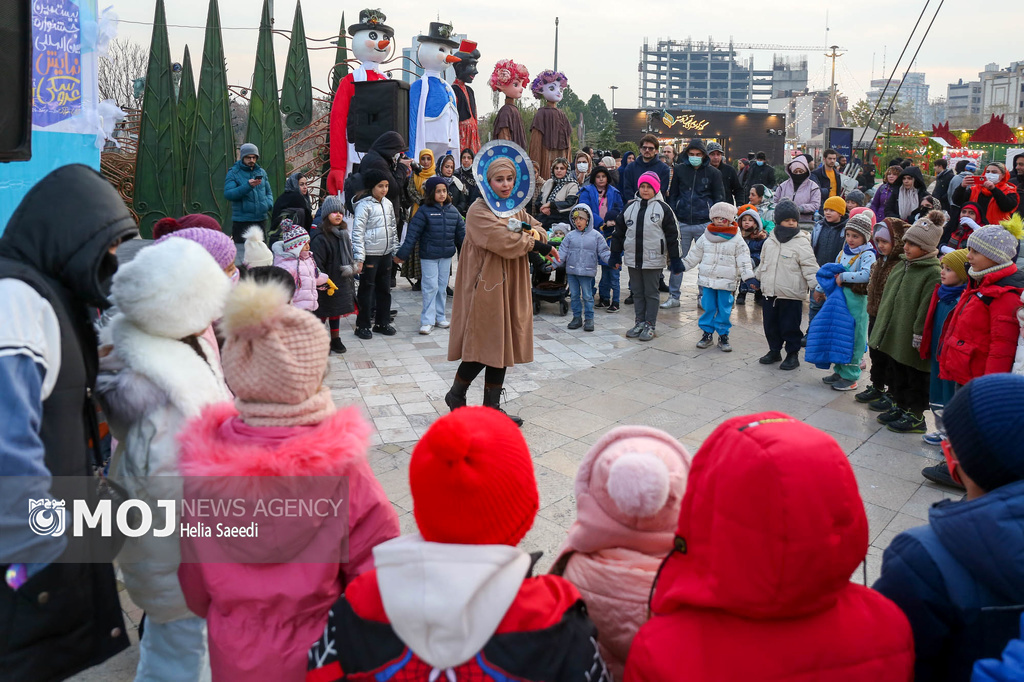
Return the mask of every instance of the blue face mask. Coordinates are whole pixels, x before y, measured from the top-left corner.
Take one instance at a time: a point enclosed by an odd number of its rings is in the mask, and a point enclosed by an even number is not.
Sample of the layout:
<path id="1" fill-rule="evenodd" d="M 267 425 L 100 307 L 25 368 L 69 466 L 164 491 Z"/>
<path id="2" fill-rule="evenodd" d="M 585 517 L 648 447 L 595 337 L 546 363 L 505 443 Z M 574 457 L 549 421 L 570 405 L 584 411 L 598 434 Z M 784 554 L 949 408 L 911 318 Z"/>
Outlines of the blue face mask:
<path id="1" fill-rule="evenodd" d="M 701 165 L 704 157 L 696 156 L 689 156 L 688 159 L 691 166 L 696 167 Z"/>
<path id="2" fill-rule="evenodd" d="M 762 160 L 757 160 L 756 163 L 757 166 L 763 166 L 765 162 Z"/>

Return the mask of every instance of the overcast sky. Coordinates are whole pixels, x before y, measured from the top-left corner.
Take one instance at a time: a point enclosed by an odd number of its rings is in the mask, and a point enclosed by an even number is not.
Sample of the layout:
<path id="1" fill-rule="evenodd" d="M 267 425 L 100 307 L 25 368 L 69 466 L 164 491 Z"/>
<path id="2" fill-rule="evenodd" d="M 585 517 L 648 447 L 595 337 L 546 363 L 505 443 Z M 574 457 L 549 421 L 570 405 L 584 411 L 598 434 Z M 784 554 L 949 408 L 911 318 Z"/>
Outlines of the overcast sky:
<path id="1" fill-rule="evenodd" d="M 400 47 L 408 47 L 413 36 L 427 31 L 429 21 L 445 20 L 477 42 L 482 55 L 475 89 L 481 113 L 491 110 L 486 79 L 497 59 L 512 58 L 525 64 L 532 75 L 553 66 L 555 15 L 560 17 L 558 66 L 584 101 L 596 91 L 611 106 L 609 86 L 616 85 L 615 105 L 621 108 L 637 106 L 639 57 L 644 38 L 698 39 L 803 46 L 837 44 L 848 49 L 836 66 L 838 87 L 853 102 L 862 98 L 872 76 L 882 78 L 883 52 L 887 71 L 891 71 L 925 1 L 861 0 L 855 3 L 823 3 L 789 0 L 686 3 L 663 0 L 573 0 L 557 3 L 546 0 L 521 0 L 516 3 L 446 3 L 375 0 L 370 4 L 386 13 Z M 997 62 L 1002 68 L 1024 56 L 1015 46 L 1016 29 L 1024 20 L 1024 7 L 1020 3 L 982 4 L 983 9 L 962 2 L 944 5 L 919 54 L 914 70 L 926 72 L 931 97 L 944 96 L 948 82 L 975 79 L 986 63 Z M 220 0 L 222 27 L 247 29 L 223 31 L 230 84 L 247 85 L 252 72 L 262 0 Z M 185 43 L 189 45 L 197 80 L 208 0 L 166 0 L 167 23 L 201 28 L 168 28 L 173 57 L 180 60 Z M 347 24 L 356 23 L 361 5 L 327 0 L 305 0 L 302 4 L 307 38 L 329 38 L 338 30 L 343 9 Z M 118 34 L 149 45 L 155 0 L 113 0 L 113 7 L 123 21 Z M 822 51 L 785 51 L 779 55 L 808 55 L 811 87 L 828 87 L 829 72 Z M 327 77 L 334 58 L 334 50 L 310 50 L 314 87 L 327 88 Z M 274 0 L 275 28 L 290 30 L 295 6 L 294 0 Z M 741 51 L 740 58 L 754 57 L 755 68 L 768 68 L 773 53 L 769 51 Z M 284 36 L 274 38 L 280 81 L 288 47 Z M 911 54 L 939 2 L 932 0 L 907 55 Z M 993 12 L 1006 29 L 1004 42 L 993 39 Z M 827 44 L 825 6 L 829 6 L 829 36 Z"/>

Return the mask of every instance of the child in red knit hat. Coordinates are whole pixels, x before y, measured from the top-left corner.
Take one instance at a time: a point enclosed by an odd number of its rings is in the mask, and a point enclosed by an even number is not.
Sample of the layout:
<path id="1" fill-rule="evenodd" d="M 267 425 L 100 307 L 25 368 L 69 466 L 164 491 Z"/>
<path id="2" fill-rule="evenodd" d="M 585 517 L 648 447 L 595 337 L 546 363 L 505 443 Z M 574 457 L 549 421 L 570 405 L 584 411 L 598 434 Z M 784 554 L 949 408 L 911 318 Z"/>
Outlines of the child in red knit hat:
<path id="1" fill-rule="evenodd" d="M 378 545 L 373 550 L 376 568 L 355 579 L 333 607 L 323 638 L 310 651 L 309 681 L 373 679 L 372 673 L 387 668 L 398 679 L 512 679 L 525 681 L 563 679 L 610 680 L 595 643 L 597 634 L 574 585 L 553 574 L 529 578 L 534 558 L 516 547 L 533 524 L 540 503 L 530 452 L 519 429 L 500 412 L 484 407 L 464 407 L 437 420 L 415 447 L 410 464 L 410 486 L 419 534 L 404 536 Z"/>

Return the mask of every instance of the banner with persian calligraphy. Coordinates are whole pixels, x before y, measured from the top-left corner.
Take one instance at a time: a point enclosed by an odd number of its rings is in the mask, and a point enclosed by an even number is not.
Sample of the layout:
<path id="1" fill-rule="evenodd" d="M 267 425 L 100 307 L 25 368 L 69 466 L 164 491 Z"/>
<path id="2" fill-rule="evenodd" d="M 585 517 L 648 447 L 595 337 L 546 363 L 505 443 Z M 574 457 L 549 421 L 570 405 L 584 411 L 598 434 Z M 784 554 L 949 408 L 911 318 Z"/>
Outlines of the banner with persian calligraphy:
<path id="1" fill-rule="evenodd" d="M 33 126 L 45 128 L 69 119 L 81 111 L 83 102 L 81 13 L 78 4 L 72 0 L 34 0 L 32 7 L 34 51 L 33 56 L 33 93 L 32 116 Z"/>

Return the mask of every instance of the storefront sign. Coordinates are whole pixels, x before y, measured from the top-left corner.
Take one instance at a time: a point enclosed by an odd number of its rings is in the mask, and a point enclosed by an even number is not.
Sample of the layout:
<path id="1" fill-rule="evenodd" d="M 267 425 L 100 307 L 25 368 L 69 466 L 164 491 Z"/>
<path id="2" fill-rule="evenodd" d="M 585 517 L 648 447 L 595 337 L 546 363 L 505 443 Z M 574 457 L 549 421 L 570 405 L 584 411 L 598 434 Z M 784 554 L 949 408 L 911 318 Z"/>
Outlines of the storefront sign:
<path id="1" fill-rule="evenodd" d="M 82 63 L 79 7 L 70 0 L 34 0 L 32 13 L 34 46 L 33 55 L 33 89 L 32 118 L 34 126 L 45 127 L 64 121 L 78 113 L 82 106 Z"/>
<path id="2" fill-rule="evenodd" d="M 682 114 L 677 117 L 672 116 L 667 110 L 663 113 L 662 122 L 666 127 L 671 128 L 677 126 L 685 130 L 692 130 L 701 133 L 711 123 L 703 118 L 699 120 L 694 116 L 690 114 Z"/>

